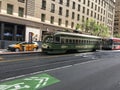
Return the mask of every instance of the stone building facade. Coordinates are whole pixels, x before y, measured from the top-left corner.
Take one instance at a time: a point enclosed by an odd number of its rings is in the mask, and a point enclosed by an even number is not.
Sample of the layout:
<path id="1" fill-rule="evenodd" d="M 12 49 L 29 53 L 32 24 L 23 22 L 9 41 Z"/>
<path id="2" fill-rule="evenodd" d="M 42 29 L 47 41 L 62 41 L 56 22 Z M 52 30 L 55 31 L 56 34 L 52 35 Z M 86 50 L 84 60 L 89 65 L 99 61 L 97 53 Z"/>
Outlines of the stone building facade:
<path id="1" fill-rule="evenodd" d="M 114 26 L 114 34 L 117 35 L 115 34 L 120 34 L 120 0 L 116 0 L 115 9 L 115 13 Z"/>
<path id="2" fill-rule="evenodd" d="M 29 37 L 29 33 L 32 32 L 34 33 L 35 40 L 40 41 L 41 41 L 42 33 L 47 30 L 51 31 L 62 30 L 66 29 L 71 31 L 75 29 L 77 24 L 81 24 L 85 21 L 90 18 L 93 18 L 96 22 L 100 24 L 104 24 L 108 26 L 110 30 L 111 35 L 113 31 L 114 17 L 115 4 L 114 0 L 0 0 L 0 40 L 19 41 L 28 41 Z"/>

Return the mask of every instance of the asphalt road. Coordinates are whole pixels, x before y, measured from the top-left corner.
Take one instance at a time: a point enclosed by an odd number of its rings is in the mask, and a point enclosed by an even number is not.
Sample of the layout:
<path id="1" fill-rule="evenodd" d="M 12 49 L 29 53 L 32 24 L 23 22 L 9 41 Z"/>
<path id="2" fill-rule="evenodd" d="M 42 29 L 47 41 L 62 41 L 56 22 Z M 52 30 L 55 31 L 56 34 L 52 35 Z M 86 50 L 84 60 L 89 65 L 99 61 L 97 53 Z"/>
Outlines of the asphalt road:
<path id="1" fill-rule="evenodd" d="M 0 80 L 7 78 L 14 77 L 20 75 L 28 74 L 31 73 L 39 71 L 48 70 L 46 69 L 51 69 L 59 67 L 67 66 L 68 65 L 72 65 L 78 63 L 85 62 L 90 60 L 94 60 L 96 56 L 91 54 L 89 55 L 88 53 L 87 55 L 83 54 L 73 54 L 57 55 L 44 55 L 46 56 L 39 54 L 24 54 L 26 55 L 22 54 L 20 54 L 15 55 L 9 55 L 1 56 L 0 65 Z"/>
<path id="2" fill-rule="evenodd" d="M 109 58 L 103 58 L 98 60 L 90 61 L 82 63 L 68 67 L 55 70 L 52 70 L 48 72 L 47 73 L 59 79 L 61 82 L 51 86 L 41 89 L 42 90 L 120 90 L 120 55 L 119 55 L 120 53 L 117 53 L 117 57 L 115 54 L 112 54 L 113 56 Z"/>
<path id="3" fill-rule="evenodd" d="M 78 54 L 80 53 L 75 54 L 65 55 L 57 55 L 49 56 L 33 55 L 35 56 L 30 55 L 29 57 L 26 55 L 21 56 L 17 56 L 1 57 L 3 60 L 0 61 L 0 79 L 1 81 L 5 79 L 6 78 L 22 75 L 40 71 L 43 71 L 42 73 L 46 73 L 60 80 L 61 81 L 53 85 L 40 89 L 41 90 L 120 90 L 120 52 L 114 52 L 109 51 L 105 52 L 103 51 L 99 51 L 101 52 Z M 47 70 L 49 71 L 44 71 L 42 70 Z"/>

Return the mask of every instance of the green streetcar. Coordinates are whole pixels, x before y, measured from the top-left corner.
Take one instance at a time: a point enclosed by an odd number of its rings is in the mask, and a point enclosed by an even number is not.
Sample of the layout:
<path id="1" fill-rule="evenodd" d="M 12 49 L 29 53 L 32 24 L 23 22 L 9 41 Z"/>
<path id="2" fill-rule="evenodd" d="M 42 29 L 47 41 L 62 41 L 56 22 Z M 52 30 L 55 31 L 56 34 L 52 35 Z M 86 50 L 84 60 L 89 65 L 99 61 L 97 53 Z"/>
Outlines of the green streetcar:
<path id="1" fill-rule="evenodd" d="M 100 49 L 101 39 L 100 37 L 90 35 L 86 35 L 77 33 L 63 32 L 55 32 L 55 33 L 47 35 L 44 36 L 42 44 L 42 51 L 48 54 L 57 54 L 69 52 L 78 52 L 93 51 L 97 51 L 95 50 Z"/>

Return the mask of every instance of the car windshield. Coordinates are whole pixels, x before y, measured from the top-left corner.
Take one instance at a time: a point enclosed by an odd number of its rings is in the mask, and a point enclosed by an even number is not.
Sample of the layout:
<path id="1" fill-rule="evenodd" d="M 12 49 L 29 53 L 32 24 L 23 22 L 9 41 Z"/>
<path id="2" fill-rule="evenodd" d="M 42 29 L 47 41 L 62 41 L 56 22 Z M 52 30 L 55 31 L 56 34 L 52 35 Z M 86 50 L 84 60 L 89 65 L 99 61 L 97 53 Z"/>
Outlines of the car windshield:
<path id="1" fill-rule="evenodd" d="M 22 43 L 17 43 L 20 44 L 27 44 L 27 42 L 20 42 Z"/>
<path id="2" fill-rule="evenodd" d="M 16 42 L 18 43 L 14 43 L 17 44 L 28 44 L 28 42 Z"/>

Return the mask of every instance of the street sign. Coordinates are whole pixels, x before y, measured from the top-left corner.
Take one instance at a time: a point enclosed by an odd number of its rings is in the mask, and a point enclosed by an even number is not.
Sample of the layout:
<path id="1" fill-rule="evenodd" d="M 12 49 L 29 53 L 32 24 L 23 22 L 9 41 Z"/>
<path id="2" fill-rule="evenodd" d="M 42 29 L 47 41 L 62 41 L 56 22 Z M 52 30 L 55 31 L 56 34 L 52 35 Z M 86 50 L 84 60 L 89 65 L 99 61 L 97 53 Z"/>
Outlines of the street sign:
<path id="1" fill-rule="evenodd" d="M 59 82 L 61 81 L 45 73 L 43 74 L 39 74 L 24 78 L 10 81 L 2 83 L 0 83 L 0 90 L 37 90 L 44 87 L 54 84 L 58 82 Z"/>

